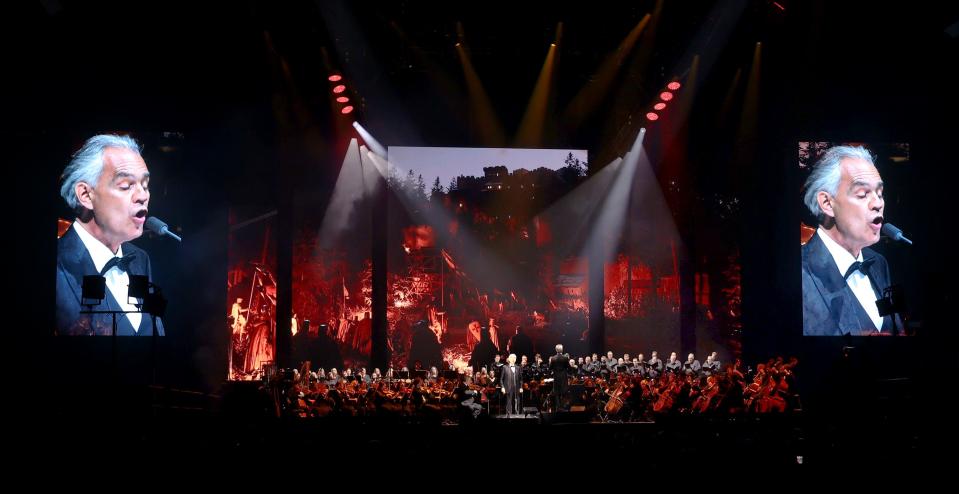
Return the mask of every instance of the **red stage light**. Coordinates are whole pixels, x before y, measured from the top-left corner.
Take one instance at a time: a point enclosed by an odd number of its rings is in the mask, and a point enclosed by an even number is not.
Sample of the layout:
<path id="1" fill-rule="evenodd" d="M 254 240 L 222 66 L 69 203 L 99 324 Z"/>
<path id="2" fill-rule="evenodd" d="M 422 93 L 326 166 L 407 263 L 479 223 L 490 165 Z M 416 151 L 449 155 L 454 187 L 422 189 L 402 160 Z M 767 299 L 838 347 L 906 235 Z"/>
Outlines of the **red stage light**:
<path id="1" fill-rule="evenodd" d="M 349 101 L 349 98 L 345 96 L 341 96 L 336 98 L 336 101 L 340 103 L 345 103 Z"/>
<path id="2" fill-rule="evenodd" d="M 333 74 L 335 75 L 330 75 L 328 78 L 329 81 L 333 82 L 337 82 L 341 80 L 342 80 L 342 76 L 337 74 Z"/>
<path id="3" fill-rule="evenodd" d="M 680 82 L 674 81 L 670 82 L 667 86 L 668 89 L 672 91 L 678 90 L 681 86 Z"/>
<path id="4" fill-rule="evenodd" d="M 342 114 L 348 114 L 352 112 L 354 108 L 354 107 L 350 105 L 343 108 L 341 111 Z"/>
<path id="5" fill-rule="evenodd" d="M 661 102 L 656 104 L 655 104 L 653 108 L 656 110 L 662 110 L 666 107 L 666 103 Z"/>
<path id="6" fill-rule="evenodd" d="M 671 92 L 665 91 L 660 94 L 660 98 L 664 101 L 669 101 L 673 98 L 673 94 Z"/>
<path id="7" fill-rule="evenodd" d="M 346 90 L 346 86 L 341 84 L 342 85 L 338 85 L 333 88 L 333 93 L 338 94 L 343 92 Z"/>
<path id="8" fill-rule="evenodd" d="M 657 113 L 653 112 L 650 112 L 646 114 L 646 118 L 651 121 L 654 121 L 658 119 L 659 117 Z"/>

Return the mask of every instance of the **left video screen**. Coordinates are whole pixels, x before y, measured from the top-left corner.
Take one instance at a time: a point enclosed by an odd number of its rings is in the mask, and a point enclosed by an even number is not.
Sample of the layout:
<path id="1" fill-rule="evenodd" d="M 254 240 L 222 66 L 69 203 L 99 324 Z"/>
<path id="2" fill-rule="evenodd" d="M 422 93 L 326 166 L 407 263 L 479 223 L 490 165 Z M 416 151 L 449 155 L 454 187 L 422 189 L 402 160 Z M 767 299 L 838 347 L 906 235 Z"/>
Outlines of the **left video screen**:
<path id="1" fill-rule="evenodd" d="M 56 325 L 54 333 L 59 336 L 165 336 L 163 318 L 167 303 L 164 295 L 154 281 L 156 270 L 163 267 L 152 265 L 149 251 L 136 244 L 146 231 L 178 241 L 180 236 L 162 221 L 151 215 L 151 161 L 140 141 L 132 135 L 112 134 L 93 135 L 80 144 L 69 157 L 64 155 L 59 194 L 65 207 L 58 221 L 58 239 L 56 273 Z"/>

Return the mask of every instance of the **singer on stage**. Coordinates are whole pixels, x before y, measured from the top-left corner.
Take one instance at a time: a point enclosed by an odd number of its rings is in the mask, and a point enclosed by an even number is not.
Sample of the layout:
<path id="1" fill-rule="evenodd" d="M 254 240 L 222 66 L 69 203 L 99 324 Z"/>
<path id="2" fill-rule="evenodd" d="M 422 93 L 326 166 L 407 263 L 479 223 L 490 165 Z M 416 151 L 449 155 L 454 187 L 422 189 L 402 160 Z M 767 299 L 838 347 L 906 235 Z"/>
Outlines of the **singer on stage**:
<path id="1" fill-rule="evenodd" d="M 516 365 L 516 354 L 510 354 L 507 359 L 507 364 L 503 366 L 501 377 L 502 392 L 506 397 L 506 407 L 507 415 L 522 413 L 521 397 L 523 392 L 523 377 L 521 367 Z"/>
<path id="2" fill-rule="evenodd" d="M 129 136 L 100 135 L 89 138 L 75 154 L 63 172 L 60 194 L 75 215 L 75 221 L 58 242 L 56 300 L 56 335 L 111 335 L 113 326 L 111 314 L 81 314 L 81 288 L 84 275 L 103 275 L 106 280 L 106 298 L 95 310 L 123 310 L 131 313 L 117 315 L 117 335 L 153 335 L 153 319 L 146 313 L 135 312 L 137 300 L 127 298 L 129 275 L 146 275 L 152 280 L 150 260 L 145 251 L 129 243 L 142 235 L 147 216 L 150 197 L 148 168 L 140 154 L 140 145 Z M 157 317 L 156 328 L 159 335 L 164 335 L 163 323 Z"/>
<path id="3" fill-rule="evenodd" d="M 891 316 L 880 317 L 876 302 L 891 283 L 889 267 L 884 257 L 868 247 L 879 242 L 884 213 L 883 182 L 869 152 L 862 147 L 836 146 L 827 150 L 815 164 L 804 186 L 804 204 L 817 217 L 819 226 L 816 233 L 802 248 L 803 334 L 819 336 L 860 335 L 893 335 L 893 321 Z M 896 316 L 897 334 L 904 334 L 901 320 Z"/>

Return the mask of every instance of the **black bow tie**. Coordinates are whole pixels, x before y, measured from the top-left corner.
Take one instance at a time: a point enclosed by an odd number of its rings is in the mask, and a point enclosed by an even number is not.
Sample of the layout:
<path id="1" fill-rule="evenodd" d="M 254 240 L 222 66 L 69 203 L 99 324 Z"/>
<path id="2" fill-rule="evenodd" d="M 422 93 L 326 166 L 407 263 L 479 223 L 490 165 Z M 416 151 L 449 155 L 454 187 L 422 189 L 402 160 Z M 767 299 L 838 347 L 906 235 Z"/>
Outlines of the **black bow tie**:
<path id="1" fill-rule="evenodd" d="M 857 271 L 861 271 L 864 275 L 868 276 L 869 274 L 868 270 L 870 265 L 874 262 L 874 258 L 868 258 L 863 261 L 856 261 L 850 265 L 845 274 L 843 278 L 847 280 L 853 273 Z"/>
<path id="2" fill-rule="evenodd" d="M 135 255 L 131 253 L 123 257 L 114 257 L 109 260 L 100 271 L 101 276 L 105 275 L 111 268 L 116 267 L 122 272 L 126 272 L 134 259 Z"/>

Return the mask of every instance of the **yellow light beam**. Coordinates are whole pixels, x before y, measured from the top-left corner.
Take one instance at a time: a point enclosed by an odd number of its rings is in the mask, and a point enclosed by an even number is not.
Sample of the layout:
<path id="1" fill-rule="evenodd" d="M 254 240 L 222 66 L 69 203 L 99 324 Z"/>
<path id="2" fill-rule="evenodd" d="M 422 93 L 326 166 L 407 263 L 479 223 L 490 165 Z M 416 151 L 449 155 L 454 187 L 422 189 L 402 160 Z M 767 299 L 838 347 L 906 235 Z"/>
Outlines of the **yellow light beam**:
<path id="1" fill-rule="evenodd" d="M 554 69 L 554 60 L 557 46 L 554 42 L 550 47 L 540 73 L 519 128 L 515 142 L 518 147 L 538 147 L 542 146 L 544 124 L 547 116 L 548 107 Z"/>
<path id="2" fill-rule="evenodd" d="M 567 128 L 571 130 L 577 128 L 588 115 L 598 107 L 604 97 L 609 94 L 609 90 L 616 75 L 626 58 L 632 50 L 641 34 L 648 24 L 651 18 L 650 14 L 646 14 L 633 28 L 620 43 L 615 51 L 608 55 L 590 82 L 583 87 L 573 99 L 564 112 L 563 120 Z"/>
<path id="3" fill-rule="evenodd" d="M 761 67 L 761 43 L 757 42 L 754 49 L 754 53 L 751 70 L 748 76 L 740 120 L 735 142 L 736 144 L 734 164 L 747 165 L 755 163 L 758 140 L 758 120 L 760 89 Z"/>
<path id="4" fill-rule="evenodd" d="M 485 90 L 479 77 L 474 68 L 462 42 L 457 42 L 456 47 L 463 69 L 470 101 L 470 129 L 479 139 L 482 144 L 491 147 L 501 147 L 505 145 L 505 134 L 501 125 L 493 110 L 492 104 Z"/>

